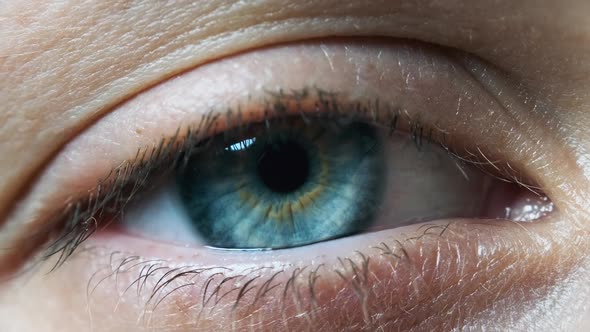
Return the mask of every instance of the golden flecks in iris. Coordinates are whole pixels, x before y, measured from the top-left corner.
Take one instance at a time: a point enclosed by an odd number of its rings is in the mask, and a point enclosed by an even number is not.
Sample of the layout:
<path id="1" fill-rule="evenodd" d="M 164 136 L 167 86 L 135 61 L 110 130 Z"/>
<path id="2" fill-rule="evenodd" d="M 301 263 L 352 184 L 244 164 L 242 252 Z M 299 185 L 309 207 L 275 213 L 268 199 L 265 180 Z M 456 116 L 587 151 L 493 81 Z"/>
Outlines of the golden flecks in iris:
<path id="1" fill-rule="evenodd" d="M 294 205 L 293 210 L 294 212 L 298 212 L 307 208 L 322 194 L 325 188 L 325 187 L 322 182 L 316 186 L 316 187 L 297 198 L 296 203 L 298 204 L 292 204 Z"/>
<path id="2" fill-rule="evenodd" d="M 273 206 L 269 215 L 269 217 L 273 220 L 275 220 L 281 222 L 288 221 L 292 223 L 293 221 L 293 216 L 292 203 L 290 202 L 286 202 Z"/>
<path id="3" fill-rule="evenodd" d="M 273 221 L 281 223 L 286 222 L 293 224 L 295 220 L 294 215 L 303 211 L 308 208 L 324 193 L 328 179 L 329 168 L 327 158 L 322 158 L 323 152 L 321 149 L 321 144 L 318 153 L 320 161 L 320 169 L 318 177 L 317 185 L 307 192 L 298 194 L 291 197 L 285 196 L 284 198 L 285 202 L 274 204 L 267 204 L 256 198 L 256 195 L 242 188 L 247 187 L 243 181 L 244 185 L 240 185 L 238 191 L 240 200 L 254 210 L 263 214 L 268 221 Z"/>
<path id="4" fill-rule="evenodd" d="M 241 201 L 247 204 L 251 207 L 253 208 L 257 208 L 259 202 L 255 197 L 255 195 L 254 195 L 249 192 L 245 190 L 239 190 L 239 196 Z"/>
<path id="5" fill-rule="evenodd" d="M 316 186 L 312 189 L 303 194 L 297 199 L 297 203 L 294 207 L 294 211 L 298 212 L 307 208 L 325 191 L 327 182 L 329 169 L 328 162 L 326 158 L 322 158 L 323 152 L 320 147 L 318 155 L 320 159 L 320 173 L 318 176 L 319 180 Z"/>

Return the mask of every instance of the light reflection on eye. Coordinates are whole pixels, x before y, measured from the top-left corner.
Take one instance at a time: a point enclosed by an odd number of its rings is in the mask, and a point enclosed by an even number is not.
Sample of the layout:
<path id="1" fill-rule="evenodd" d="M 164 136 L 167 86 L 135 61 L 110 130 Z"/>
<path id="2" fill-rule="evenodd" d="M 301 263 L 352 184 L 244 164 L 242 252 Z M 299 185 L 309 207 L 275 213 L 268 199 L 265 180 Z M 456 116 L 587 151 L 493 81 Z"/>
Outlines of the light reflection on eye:
<path id="1" fill-rule="evenodd" d="M 252 138 L 245 139 L 239 142 L 232 144 L 229 146 L 224 148 L 225 151 L 233 151 L 235 152 L 245 150 L 256 142 L 256 137 Z"/>

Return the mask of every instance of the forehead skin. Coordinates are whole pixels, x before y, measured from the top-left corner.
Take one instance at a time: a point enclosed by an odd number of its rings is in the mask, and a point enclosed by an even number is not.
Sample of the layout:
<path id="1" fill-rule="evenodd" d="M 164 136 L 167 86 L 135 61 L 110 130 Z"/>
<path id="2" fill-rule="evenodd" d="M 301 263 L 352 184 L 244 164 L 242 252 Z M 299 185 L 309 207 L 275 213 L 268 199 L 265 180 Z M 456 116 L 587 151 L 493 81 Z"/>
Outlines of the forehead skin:
<path id="1" fill-rule="evenodd" d="M 546 89 L 554 104 L 570 110 L 560 115 L 564 124 L 589 120 L 581 111 L 588 105 L 590 40 L 589 3 L 585 1 L 528 0 L 474 1 L 399 1 L 348 1 L 344 7 L 341 1 L 212 1 L 195 3 L 180 1 L 110 1 L 70 0 L 66 1 L 16 1 L 0 3 L 0 148 L 0 217 L 5 215 L 19 194 L 63 144 L 126 98 L 179 72 L 225 55 L 269 44 L 326 36 L 386 36 L 416 39 L 463 49 L 476 54 L 508 71 L 534 89 Z M 588 140 L 587 134 L 581 132 L 575 141 Z"/>

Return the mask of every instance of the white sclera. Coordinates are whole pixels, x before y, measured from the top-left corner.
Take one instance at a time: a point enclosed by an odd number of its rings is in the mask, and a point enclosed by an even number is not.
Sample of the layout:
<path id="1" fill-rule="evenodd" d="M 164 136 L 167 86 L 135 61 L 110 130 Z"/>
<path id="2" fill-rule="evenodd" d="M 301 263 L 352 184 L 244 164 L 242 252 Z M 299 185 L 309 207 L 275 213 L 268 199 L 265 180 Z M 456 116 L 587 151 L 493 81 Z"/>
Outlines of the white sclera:
<path id="1" fill-rule="evenodd" d="M 121 224 L 124 229 L 133 235 L 147 238 L 158 241 L 168 242 L 180 245 L 196 245 L 205 244 L 195 231 L 190 219 L 183 206 L 180 198 L 173 181 L 166 181 L 161 187 L 151 192 L 138 202 L 125 211 L 121 219 Z"/>
<path id="2" fill-rule="evenodd" d="M 378 213 L 376 222 L 373 227 L 379 229 L 390 228 L 406 224 L 449 218 L 474 218 L 481 217 L 486 207 L 485 202 L 490 186 L 491 178 L 480 170 L 457 159 L 439 145 L 425 141 L 419 147 L 407 135 L 397 134 L 390 139 L 391 143 L 385 145 L 388 169 L 386 176 L 387 185 L 383 201 Z"/>

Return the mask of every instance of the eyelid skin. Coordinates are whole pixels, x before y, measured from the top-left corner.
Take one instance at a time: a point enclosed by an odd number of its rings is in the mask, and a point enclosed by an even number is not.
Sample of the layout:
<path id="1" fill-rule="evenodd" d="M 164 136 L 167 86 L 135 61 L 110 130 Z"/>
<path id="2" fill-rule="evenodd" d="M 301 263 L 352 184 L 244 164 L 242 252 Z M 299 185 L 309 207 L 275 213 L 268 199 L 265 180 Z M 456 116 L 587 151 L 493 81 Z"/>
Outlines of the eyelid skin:
<path id="1" fill-rule="evenodd" d="M 42 204 L 16 214 L 12 243 L 23 242 L 29 231 L 42 225 L 44 216 L 59 208 L 68 197 L 77 195 L 92 187 L 116 165 L 133 158 L 140 148 L 158 145 L 163 137 L 174 136 L 179 125 L 197 123 L 206 111 L 224 112 L 228 109 L 265 103 L 269 92 L 296 91 L 309 87 L 336 92 L 348 99 L 367 103 L 377 100 L 391 108 L 399 109 L 411 119 L 417 118 L 447 134 L 457 153 L 473 154 L 499 167 L 508 167 L 542 185 L 552 173 L 550 167 L 539 169 L 530 166 L 544 161 L 535 133 L 522 134 L 517 120 L 504 110 L 495 95 L 491 95 L 455 59 L 441 50 L 420 45 L 373 43 L 333 43 L 327 42 L 271 48 L 222 60 L 186 73 L 140 95 L 117 109 L 69 144 L 58 157 L 29 199 Z M 487 290 L 498 295 L 491 310 L 503 300 L 520 304 L 531 300 L 534 295 L 544 296 L 552 291 L 551 286 L 579 264 L 578 250 L 585 250 L 584 234 L 556 212 L 551 220 L 524 226 L 488 223 L 481 225 L 455 220 L 442 222 L 445 230 L 408 243 L 408 238 L 423 234 L 425 230 L 413 228 L 405 237 L 395 230 L 371 236 L 371 243 L 355 242 L 359 238 L 338 240 L 331 244 L 319 244 L 315 249 L 338 246 L 338 253 L 329 257 L 330 272 L 322 272 L 324 280 L 343 280 L 333 290 L 343 285 L 344 307 L 356 323 L 379 324 L 388 314 L 391 322 L 399 322 L 405 315 L 387 309 L 421 310 L 421 302 L 428 302 L 422 317 L 425 321 L 430 313 L 450 311 L 473 318 L 481 314 L 485 322 L 485 309 L 476 303 L 486 289 L 472 288 L 485 283 L 495 284 Z M 72 285 L 79 293 L 87 292 L 89 299 L 107 297 L 122 290 L 118 286 L 158 289 L 158 280 L 174 276 L 186 292 L 173 292 L 152 314 L 140 297 L 134 306 L 121 305 L 124 318 L 134 322 L 143 312 L 153 316 L 146 324 L 185 324 L 177 330 L 197 325 L 203 316 L 194 316 L 195 300 L 206 287 L 207 279 L 188 279 L 178 275 L 176 268 L 191 266 L 198 269 L 211 267 L 202 252 L 172 254 L 173 250 L 164 250 L 155 243 L 133 246 L 133 241 L 109 241 L 98 236 L 92 239 L 71 262 L 57 271 L 83 277 Z M 214 312 L 219 315 L 241 311 L 245 324 L 273 324 L 273 313 L 266 321 L 261 312 L 240 306 L 242 299 L 251 301 L 254 290 L 271 288 L 271 275 L 266 272 L 252 281 L 240 280 L 227 284 L 239 288 L 224 299 Z M 406 257 L 406 274 L 398 268 L 391 270 L 391 263 L 375 247 L 382 242 L 395 249 L 396 240 L 405 244 L 392 257 Z M 363 266 L 362 255 L 377 263 L 359 275 L 351 265 L 341 276 L 336 271 L 340 257 L 346 267 L 347 257 L 354 261 L 356 266 Z M 411 292 L 454 296 L 436 312 L 426 298 L 407 296 Z M 326 293 L 313 295 L 319 300 L 319 315 L 331 313 L 330 300 L 340 293 L 324 288 Z M 420 288 L 413 277 L 418 275 L 428 277 L 428 271 L 438 273 L 436 289 Z M 291 261 L 288 270 L 291 274 L 298 268 L 321 265 L 321 260 L 314 258 Z M 462 303 L 450 287 L 462 282 L 472 287 Z M 291 310 L 304 312 L 303 319 L 314 311 L 299 305 L 314 305 L 299 299 L 296 291 Z M 371 301 L 370 309 L 359 311 L 365 291 L 384 303 Z M 145 267 L 154 256 L 167 261 L 162 269 Z M 275 257 L 260 253 L 254 260 L 276 266 Z M 96 286 L 92 282 L 94 273 L 100 279 L 100 273 L 105 273 L 109 283 Z M 139 281 L 127 283 L 117 266 L 131 269 L 130 277 Z M 155 282 L 141 279 L 142 274 L 157 269 Z M 404 299 L 417 301 L 409 308 L 395 304 Z M 438 260 L 440 253 L 454 266 L 445 268 Z M 368 288 L 364 277 L 383 283 Z M 513 278 L 509 288 L 493 282 Z M 408 321 L 399 326 L 421 327 L 420 322 Z M 544 136 L 544 148 L 551 149 L 554 142 Z M 422 324 L 446 324 L 436 317 Z M 487 266 L 483 273 L 472 266 L 478 262 Z M 459 326 L 465 322 L 458 318 L 448 323 Z M 301 283 L 315 279 L 313 275 L 305 275 Z M 250 267 L 232 266 L 235 271 L 242 271 Z M 289 277 L 281 284 L 288 290 Z M 276 258 L 279 266 L 286 265 L 285 261 Z M 397 285 L 395 272 L 402 274 Z M 259 309 L 266 301 L 249 308 Z M 122 250 L 120 256 L 112 250 Z"/>
<path id="2" fill-rule="evenodd" d="M 509 222 L 468 222 L 461 220 L 450 220 L 347 238 L 280 252 L 215 252 L 174 247 L 136 238 L 105 233 L 89 239 L 89 246 L 58 271 L 77 276 L 67 286 L 86 296 L 72 298 L 71 307 L 87 307 L 91 316 L 102 322 L 101 328 L 107 331 L 110 325 L 133 324 L 149 330 L 168 331 L 247 329 L 261 326 L 268 329 L 313 330 L 322 331 L 341 330 L 352 326 L 410 331 L 451 330 L 468 324 L 477 330 L 492 326 L 496 329 L 537 326 L 546 327 L 546 316 L 534 316 L 533 308 L 546 302 L 562 303 L 553 312 L 568 310 L 586 295 L 582 284 L 572 302 L 563 302 L 565 292 L 552 286 L 574 274 L 580 261 L 579 253 L 587 249 L 588 244 L 575 234 L 568 222 L 551 219 L 544 225 L 527 224 L 521 228 Z M 62 282 L 56 273 L 33 281 L 56 287 Z M 121 248 L 124 242 L 133 252 L 111 251 L 113 247 Z M 111 317 L 114 309 L 117 315 L 114 321 Z M 501 326 L 500 321 L 512 324 Z"/>

